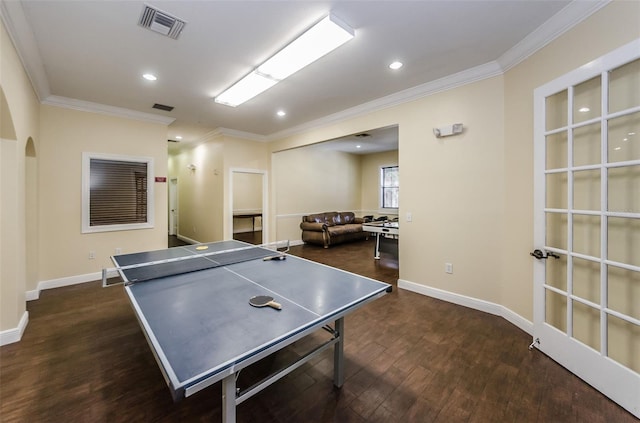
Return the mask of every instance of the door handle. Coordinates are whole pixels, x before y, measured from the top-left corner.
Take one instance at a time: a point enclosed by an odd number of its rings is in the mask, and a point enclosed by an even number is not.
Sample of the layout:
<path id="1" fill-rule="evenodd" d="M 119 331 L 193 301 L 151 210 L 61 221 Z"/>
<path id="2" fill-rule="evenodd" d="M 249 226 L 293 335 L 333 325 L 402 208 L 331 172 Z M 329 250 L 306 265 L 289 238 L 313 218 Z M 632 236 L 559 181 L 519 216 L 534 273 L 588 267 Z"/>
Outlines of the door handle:
<path id="1" fill-rule="evenodd" d="M 546 254 L 542 251 L 538 249 L 537 249 L 532 252 L 529 254 L 539 260 L 542 259 L 549 259 L 547 258 L 552 257 L 559 260 L 560 256 L 552 252 L 547 252 Z"/>

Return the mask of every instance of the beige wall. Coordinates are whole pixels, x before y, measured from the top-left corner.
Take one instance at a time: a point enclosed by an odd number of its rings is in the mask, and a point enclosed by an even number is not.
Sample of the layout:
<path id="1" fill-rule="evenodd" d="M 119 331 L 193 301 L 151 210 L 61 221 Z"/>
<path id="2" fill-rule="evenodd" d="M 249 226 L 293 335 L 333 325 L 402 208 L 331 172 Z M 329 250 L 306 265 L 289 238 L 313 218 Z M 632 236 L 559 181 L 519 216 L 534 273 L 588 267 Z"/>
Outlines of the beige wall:
<path id="1" fill-rule="evenodd" d="M 167 183 L 154 183 L 154 228 L 136 230 L 81 234 L 82 198 L 81 184 L 82 172 L 82 153 L 86 152 L 149 157 L 153 157 L 155 176 L 167 176 L 167 129 L 165 125 L 42 105 L 41 110 L 41 150 L 39 160 L 40 211 L 39 215 L 40 239 L 40 279 L 44 281 L 98 272 L 104 267 L 113 267 L 110 258 L 118 247 L 124 253 L 163 248 L 167 246 Z M 95 251 L 95 259 L 89 259 L 89 251 Z"/>
<path id="2" fill-rule="evenodd" d="M 532 264 L 528 252 L 539 246 L 534 246 L 532 225 L 533 219 L 533 90 L 538 87 L 612 50 L 640 37 L 640 27 L 637 20 L 640 15 L 640 2 L 630 1 L 614 1 L 522 63 L 505 73 L 505 136 L 508 140 L 505 144 L 505 219 L 504 223 L 505 247 L 502 252 L 502 262 L 503 272 L 500 303 L 531 320 L 533 313 L 532 288 Z"/>
<path id="3" fill-rule="evenodd" d="M 274 153 L 380 127 L 399 125 L 399 163 L 401 170 L 401 218 L 411 211 L 414 222 L 404 222 L 400 245 L 400 279 L 501 305 L 526 319 L 532 320 L 532 264 L 528 253 L 532 248 L 532 189 L 533 88 L 639 37 L 640 2 L 614 1 L 505 74 L 400 105 L 301 133 L 265 145 L 221 135 L 204 147 L 205 163 L 192 175 L 185 172 L 186 165 L 196 160 L 196 150 L 173 159 L 174 171 L 180 180 L 181 213 L 185 183 L 193 186 L 192 200 L 204 201 L 182 226 L 196 226 L 198 239 L 215 240 L 230 237 L 232 227 L 230 215 L 231 194 L 226 185 L 231 168 L 263 169 L 270 182 L 269 204 L 271 240 L 289 238 L 299 235 L 297 214 L 328 209 L 363 209 L 362 193 L 354 190 L 328 197 L 326 193 L 339 186 L 336 179 L 319 190 L 316 179 L 313 191 L 298 177 L 308 171 L 303 166 L 317 160 L 296 161 Z M 6 32 L 0 28 L 0 81 L 13 123 L 16 141 L 2 139 L 0 183 L 2 187 L 0 265 L 0 330 L 14 328 L 25 313 L 24 291 L 34 289 L 36 280 L 27 282 L 25 250 L 40 252 L 37 281 L 97 272 L 117 247 L 129 251 L 166 246 L 166 184 L 156 184 L 156 228 L 152 230 L 80 235 L 80 164 L 82 151 L 154 156 L 157 176 L 166 176 L 166 127 L 152 124 L 39 105 Z M 38 206 L 38 235 L 26 235 L 27 167 L 24 156 L 26 143 L 31 136 L 35 145 L 38 188 L 35 202 Z M 463 121 L 466 131 L 459 136 L 435 140 L 431 131 L 433 127 Z M 454 274 L 444 273 L 444 262 L 453 262 Z M 283 225 L 287 215 L 295 216 L 296 224 Z M 89 250 L 97 251 L 97 259 L 88 260 Z M 5 239 L 17 237 L 8 250 Z M 330 162 L 327 167 L 344 173 Z"/>
<path id="4" fill-rule="evenodd" d="M 500 164 L 504 162 L 503 109 L 503 77 L 496 77 L 435 95 L 405 106 L 409 109 L 400 122 L 400 136 L 399 157 L 401 184 L 400 218 L 402 230 L 400 238 L 400 279 L 491 302 L 499 302 L 500 258 L 494 251 L 502 244 L 502 229 L 505 174 Z M 436 139 L 431 128 L 462 121 L 466 131 L 459 136 Z M 453 274 L 445 274 L 445 263 L 453 263 Z M 412 213 L 412 222 L 405 222 L 406 213 Z"/>
<path id="5" fill-rule="evenodd" d="M 263 200 L 263 175 L 249 172 L 234 171 L 232 177 L 232 199 L 233 197 L 232 207 L 234 215 L 237 214 L 262 212 Z M 251 232 L 254 228 L 257 230 L 261 229 L 261 218 L 252 219 L 246 218 L 234 218 L 233 225 L 233 233 L 246 232 Z"/>
<path id="6" fill-rule="evenodd" d="M 329 151 L 318 145 L 281 151 L 272 155 L 274 198 L 276 221 L 276 231 L 274 240 L 285 240 L 296 241 L 301 239 L 300 221 L 303 215 L 328 211 L 359 211 L 361 207 L 361 175 L 360 156 L 341 152 Z"/>
<path id="7" fill-rule="evenodd" d="M 400 239 L 400 279 L 504 306 L 530 322 L 533 316 L 532 265 L 528 253 L 532 250 L 533 216 L 532 104 L 534 88 L 640 36 L 637 19 L 640 14 L 640 2 L 613 2 L 504 75 L 430 96 L 416 101 L 291 136 L 273 143 L 272 150 L 276 151 L 336 138 L 368 129 L 399 124 L 399 163 L 401 171 L 401 192 L 400 213 L 403 230 Z M 431 132 L 433 127 L 456 122 L 464 122 L 465 132 L 459 136 L 435 140 Z M 453 263 L 454 274 L 449 275 L 444 272 L 444 262 Z M 413 223 L 402 221 L 407 212 L 412 212 Z M 274 160 L 274 173 L 280 172 Z"/>
<path id="8" fill-rule="evenodd" d="M 259 174 L 238 172 L 234 175 L 233 188 L 233 210 L 238 213 L 260 211 L 262 207 L 262 178 Z"/>
<path id="9" fill-rule="evenodd" d="M 266 143 L 253 141 L 230 136 L 224 136 L 224 168 L 225 182 L 223 204 L 224 202 L 224 220 L 223 225 L 224 235 L 224 239 L 233 239 L 232 196 L 230 180 L 232 171 L 245 170 L 260 172 L 266 180 L 265 183 L 269 187 L 270 175 L 270 167 L 268 149 Z M 265 194 L 263 199 L 266 206 L 263 211 L 263 222 L 266 222 L 269 218 L 270 209 L 268 201 L 268 194 Z M 263 235 L 265 243 L 269 235 L 268 228 L 265 228 L 263 223 Z"/>
<path id="10" fill-rule="evenodd" d="M 201 144 L 192 149 L 185 150 L 171 159 L 175 165 L 169 177 L 178 179 L 178 236 L 190 240 L 202 242 L 209 242 L 223 239 L 223 201 L 223 142 L 219 140 Z M 195 171 L 188 168 L 191 164 L 195 165 Z"/>
<path id="11" fill-rule="evenodd" d="M 491 246 L 501 244 L 504 193 L 503 156 L 504 145 L 503 126 L 503 78 L 496 77 L 385 110 L 291 137 L 274 143 L 274 150 L 300 144 L 334 138 L 369 129 L 399 124 L 399 159 L 401 186 L 400 217 L 411 211 L 414 222 L 401 222 L 403 229 L 400 239 L 400 279 L 490 301 L 497 301 L 499 296 L 500 263 Z M 463 122 L 467 129 L 462 135 L 449 138 L 435 139 L 431 128 L 454 122 Z M 454 263 L 454 275 L 447 275 L 444 271 L 445 262 Z M 274 160 L 274 174 L 280 172 L 279 164 Z"/>
<path id="12" fill-rule="evenodd" d="M 386 215 L 392 218 L 397 214 L 397 209 L 381 209 L 380 204 L 380 168 L 388 166 L 398 166 L 398 150 L 379 153 L 363 155 L 361 157 L 361 215 L 373 215 L 375 216 Z"/>
<path id="13" fill-rule="evenodd" d="M 232 195 L 229 191 L 230 172 L 234 169 L 249 169 L 268 173 L 267 147 L 263 143 L 217 134 L 193 148 L 186 148 L 172 155 L 170 161 L 170 171 L 169 178 L 178 178 L 178 197 L 179 211 L 178 236 L 189 241 L 202 242 L 212 242 L 232 238 L 233 223 L 231 206 Z M 197 168 L 193 171 L 187 168 L 191 163 Z"/>
<path id="14" fill-rule="evenodd" d="M 36 188 L 34 184 L 34 167 L 26 163 L 26 146 L 30 138 L 34 156 L 32 160 L 37 160 L 39 139 L 39 104 L 14 47 L 2 23 L 0 22 L 0 105 L 0 167 L 0 342 L 13 342 L 20 337 L 18 326 L 26 324 L 27 318 L 25 298 L 26 287 L 33 282 L 27 279 L 36 277 L 33 272 L 26 273 L 26 252 L 37 250 L 37 234 L 27 230 L 27 224 L 32 224 L 33 214 L 26 214 L 26 202 Z"/>

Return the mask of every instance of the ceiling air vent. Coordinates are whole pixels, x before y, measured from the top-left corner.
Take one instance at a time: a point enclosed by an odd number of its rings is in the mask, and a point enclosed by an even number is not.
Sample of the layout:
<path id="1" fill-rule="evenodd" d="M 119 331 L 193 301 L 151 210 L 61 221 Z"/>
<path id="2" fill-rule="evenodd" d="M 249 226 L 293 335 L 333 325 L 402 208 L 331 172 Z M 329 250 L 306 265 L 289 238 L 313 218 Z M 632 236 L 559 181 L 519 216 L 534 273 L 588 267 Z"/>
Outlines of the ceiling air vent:
<path id="1" fill-rule="evenodd" d="M 152 108 L 165 111 L 171 111 L 175 108 L 173 106 L 169 106 L 161 104 L 155 103 L 152 107 Z"/>
<path id="2" fill-rule="evenodd" d="M 182 30 L 185 26 L 186 22 L 165 12 L 164 12 L 145 4 L 141 15 L 138 24 L 153 31 L 169 37 L 176 40 L 180 35 Z"/>

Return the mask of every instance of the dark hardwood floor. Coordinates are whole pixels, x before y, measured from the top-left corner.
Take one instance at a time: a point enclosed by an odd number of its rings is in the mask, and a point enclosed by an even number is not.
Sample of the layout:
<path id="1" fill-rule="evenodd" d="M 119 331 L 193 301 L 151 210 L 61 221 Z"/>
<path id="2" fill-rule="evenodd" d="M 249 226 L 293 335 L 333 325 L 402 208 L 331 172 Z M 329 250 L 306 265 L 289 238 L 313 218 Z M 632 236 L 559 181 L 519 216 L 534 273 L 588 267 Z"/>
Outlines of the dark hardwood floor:
<path id="1" fill-rule="evenodd" d="M 254 231 L 250 232 L 233 233 L 233 239 L 257 245 L 263 244 L 262 237 L 262 231 Z"/>
<path id="2" fill-rule="evenodd" d="M 332 386 L 332 351 L 327 351 L 260 393 L 238 406 L 238 422 L 600 422 L 615 423 L 638 422 L 635 418 L 537 350 L 529 351 L 530 336 L 501 318 L 395 288 L 399 264 L 385 256 L 380 261 L 372 260 L 372 240 L 326 248 L 307 245 L 291 247 L 291 253 L 392 283 L 395 291 L 347 316 L 345 340 L 346 382 L 340 390 Z M 28 302 L 29 323 L 21 342 L 0 347 L 0 422 L 221 422 L 221 388 L 219 383 L 175 404 L 120 285 L 102 289 L 99 281 L 43 291 L 39 300 Z M 241 372 L 238 385 L 244 386 L 303 352 L 320 334 L 315 334 Z"/>

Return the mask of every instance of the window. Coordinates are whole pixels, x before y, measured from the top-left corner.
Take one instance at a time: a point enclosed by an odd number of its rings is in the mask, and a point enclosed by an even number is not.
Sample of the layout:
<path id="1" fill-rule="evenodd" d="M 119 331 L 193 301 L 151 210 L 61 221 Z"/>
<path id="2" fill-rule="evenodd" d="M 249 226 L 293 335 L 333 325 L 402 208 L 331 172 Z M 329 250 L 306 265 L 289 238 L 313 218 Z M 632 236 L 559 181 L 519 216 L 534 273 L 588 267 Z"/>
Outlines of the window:
<path id="1" fill-rule="evenodd" d="M 153 228 L 153 159 L 146 157 L 134 157 L 87 153 L 83 153 L 83 172 L 82 176 L 83 186 L 83 233 L 138 229 Z"/>
<path id="2" fill-rule="evenodd" d="M 399 208 L 399 166 L 381 167 L 381 204 L 382 208 Z"/>

